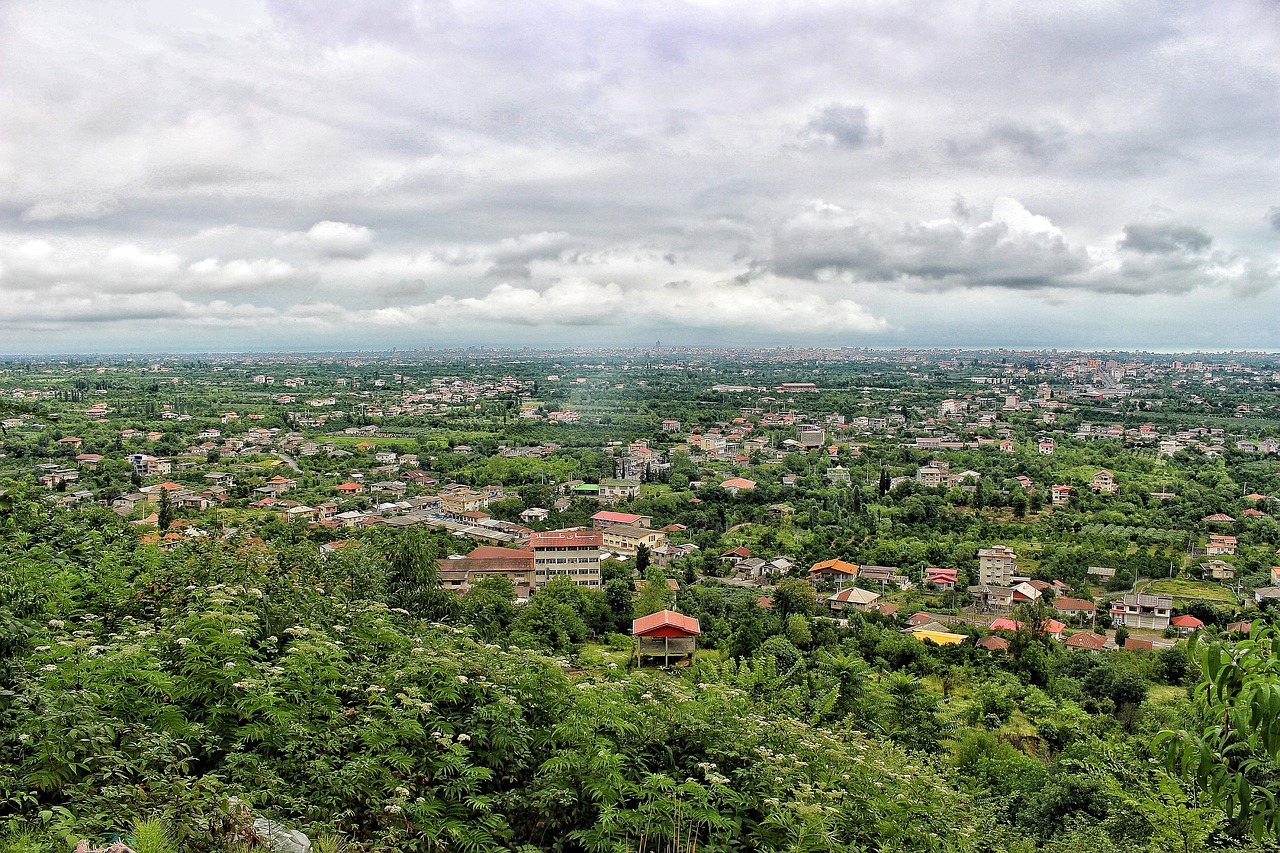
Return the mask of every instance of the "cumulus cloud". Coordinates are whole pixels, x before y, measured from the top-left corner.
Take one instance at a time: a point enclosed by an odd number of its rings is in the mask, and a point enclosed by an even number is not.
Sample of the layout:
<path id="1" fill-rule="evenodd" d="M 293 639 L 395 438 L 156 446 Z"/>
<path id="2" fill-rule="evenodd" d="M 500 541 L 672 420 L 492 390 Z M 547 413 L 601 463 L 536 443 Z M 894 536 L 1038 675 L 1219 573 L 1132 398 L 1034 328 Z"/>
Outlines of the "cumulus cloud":
<path id="1" fill-rule="evenodd" d="M 1060 228 L 1046 216 L 1033 213 L 1015 199 L 1003 197 L 995 199 L 988 219 L 975 223 L 972 209 L 961 199 L 954 200 L 949 218 L 912 222 L 892 230 L 864 215 L 821 202 L 811 203 L 776 232 L 770 266 L 779 274 L 818 281 L 835 279 L 877 283 L 912 291 L 938 292 L 955 289 L 998 288 L 1035 292 L 1040 298 L 1055 299 L 1054 293 L 1077 291 L 1133 295 L 1187 293 L 1198 288 L 1220 288 L 1239 298 L 1269 291 L 1276 281 L 1273 267 L 1231 253 L 1212 251 L 1213 238 L 1201 227 L 1165 222 L 1127 223 L 1113 249 L 1070 242 Z"/>
<path id="2" fill-rule="evenodd" d="M 368 255 L 374 242 L 374 232 L 366 227 L 349 223 L 325 220 L 317 223 L 305 232 L 296 232 L 284 235 L 277 239 L 277 243 L 283 246 L 302 245 L 323 256 L 334 258 L 362 258 Z"/>
<path id="3" fill-rule="evenodd" d="M 976 224 L 956 218 L 912 222 L 894 229 L 858 213 L 817 201 L 784 224 L 775 235 L 771 265 L 781 275 L 811 279 L 843 275 L 857 281 L 891 283 L 911 289 L 942 290 L 964 287 L 995 286 L 1020 289 L 1053 286 L 1088 267 L 1086 252 L 1069 244 L 1061 232 L 1047 218 L 1030 213 L 1015 199 L 999 198 L 987 220 Z"/>

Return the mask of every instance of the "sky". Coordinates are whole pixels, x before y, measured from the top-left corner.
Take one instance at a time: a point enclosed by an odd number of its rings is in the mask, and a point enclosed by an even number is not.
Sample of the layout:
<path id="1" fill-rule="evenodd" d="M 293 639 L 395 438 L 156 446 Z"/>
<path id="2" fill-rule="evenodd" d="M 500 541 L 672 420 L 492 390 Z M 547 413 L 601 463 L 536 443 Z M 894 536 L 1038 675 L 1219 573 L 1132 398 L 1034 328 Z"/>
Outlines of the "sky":
<path id="1" fill-rule="evenodd" d="M 774 345 L 1166 349 L 1280 349 L 1280 3 L 1268 0 L 1041 3 L 884 0 L 873 2 L 451 2 L 447 0 L 211 0 L 207 2 L 0 0 L 0 354 L 410 348 L 461 345 Z"/>

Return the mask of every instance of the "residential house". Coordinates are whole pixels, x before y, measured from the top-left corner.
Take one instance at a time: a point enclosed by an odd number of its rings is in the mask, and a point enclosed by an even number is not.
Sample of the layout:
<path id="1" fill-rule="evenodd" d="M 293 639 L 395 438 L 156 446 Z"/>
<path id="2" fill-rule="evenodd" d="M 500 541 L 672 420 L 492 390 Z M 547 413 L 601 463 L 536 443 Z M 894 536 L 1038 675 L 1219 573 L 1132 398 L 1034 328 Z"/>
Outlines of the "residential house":
<path id="1" fill-rule="evenodd" d="M 936 465 L 921 466 L 917 471 L 916 478 L 917 482 L 926 487 L 937 487 L 943 485 L 948 471 L 946 468 Z"/>
<path id="2" fill-rule="evenodd" d="M 847 585 L 852 586 L 859 573 L 859 566 L 839 559 L 832 559 L 815 564 L 809 571 L 809 581 L 815 581 L 832 582 L 839 588 Z"/>
<path id="3" fill-rule="evenodd" d="M 997 635 L 990 635 L 980 640 L 975 643 L 976 647 L 984 649 L 992 653 L 999 651 L 1007 651 L 1009 644 L 1006 639 Z"/>
<path id="4" fill-rule="evenodd" d="M 857 610 L 866 611 L 880 598 L 880 594 L 856 587 L 849 587 L 834 594 L 825 599 L 827 605 L 832 611 L 839 612 L 850 610 Z"/>
<path id="5" fill-rule="evenodd" d="M 1118 489 L 1118 485 L 1115 480 L 1114 475 L 1109 471 L 1104 469 L 1099 471 L 1095 474 L 1091 484 L 1092 490 L 1096 493 L 1115 493 Z"/>
<path id="6" fill-rule="evenodd" d="M 1163 630 L 1169 626 L 1172 614 L 1173 600 L 1172 596 L 1165 596 L 1145 594 L 1126 594 L 1120 599 L 1112 602 L 1110 612 L 1114 625 L 1129 628 L 1145 628 L 1157 630 Z"/>
<path id="7" fill-rule="evenodd" d="M 610 511 L 601 511 L 592 516 L 593 529 L 601 530 L 614 525 L 630 525 L 648 528 L 652 526 L 652 516 Z"/>
<path id="8" fill-rule="evenodd" d="M 1007 618 L 997 618 L 990 626 L 992 630 L 1002 630 L 1016 632 L 1025 627 L 1024 623 Z M 1060 620 L 1048 619 L 1042 627 L 1045 634 L 1057 640 L 1061 640 L 1061 635 L 1066 626 Z"/>
<path id="9" fill-rule="evenodd" d="M 1092 601 L 1066 597 L 1059 597 L 1053 603 L 1054 608 L 1061 614 L 1069 619 L 1083 620 L 1087 619 L 1091 621 L 1096 619 L 1097 605 Z"/>
<path id="10" fill-rule="evenodd" d="M 1229 535 L 1210 534 L 1208 538 L 1208 543 L 1206 549 L 1206 554 L 1210 556 L 1235 555 L 1238 543 L 1237 537 Z"/>
<path id="11" fill-rule="evenodd" d="M 883 586 L 887 584 L 903 589 L 910 587 L 910 581 L 902 574 L 898 568 L 893 567 L 869 565 L 861 565 L 858 570 L 858 579 L 879 583 Z"/>
<path id="12" fill-rule="evenodd" d="M 958 580 L 958 570 L 945 568 L 927 567 L 924 571 L 924 579 L 926 583 L 930 583 L 942 590 L 951 590 L 956 587 Z"/>
<path id="13" fill-rule="evenodd" d="M 736 494 L 740 491 L 745 490 L 753 490 L 757 484 L 753 481 L 743 478 L 734 478 L 725 481 L 720 484 L 722 488 L 731 494 Z"/>
<path id="14" fill-rule="evenodd" d="M 1096 652 L 1102 650 L 1106 643 L 1107 639 L 1104 635 L 1082 631 L 1071 635 L 1064 643 L 1064 647 Z"/>
<path id="15" fill-rule="evenodd" d="M 639 547 L 643 545 L 651 551 L 666 544 L 668 535 L 662 531 L 636 525 L 612 525 L 602 530 L 602 545 L 606 549 L 629 555 L 637 555 Z"/>
<path id="16" fill-rule="evenodd" d="M 1176 630 L 1179 635 L 1187 636 L 1204 627 L 1205 623 L 1196 617 L 1189 614 L 1184 614 L 1171 618 L 1170 625 Z"/>
<path id="17" fill-rule="evenodd" d="M 1064 505 L 1068 503 L 1075 490 L 1071 485 L 1053 485 L 1051 488 L 1051 502 L 1055 505 Z"/>
<path id="18" fill-rule="evenodd" d="M 605 479 L 599 482 L 599 500 L 606 502 L 615 502 L 639 496 L 641 483 L 633 480 Z"/>
<path id="19" fill-rule="evenodd" d="M 1235 571 L 1234 566 L 1222 560 L 1215 559 L 1199 564 L 1206 577 L 1210 577 L 1215 580 L 1231 580 L 1235 578 Z"/>
<path id="20" fill-rule="evenodd" d="M 969 587 L 969 592 L 973 599 L 975 611 L 982 613 L 1008 613 L 1014 606 L 1015 589 L 1009 586 L 981 583 Z"/>
<path id="21" fill-rule="evenodd" d="M 978 550 L 979 564 L 979 584 L 1006 587 L 1011 586 L 1017 569 L 1017 560 L 1016 555 L 1012 548 L 1004 545 L 995 545 L 990 548 Z"/>

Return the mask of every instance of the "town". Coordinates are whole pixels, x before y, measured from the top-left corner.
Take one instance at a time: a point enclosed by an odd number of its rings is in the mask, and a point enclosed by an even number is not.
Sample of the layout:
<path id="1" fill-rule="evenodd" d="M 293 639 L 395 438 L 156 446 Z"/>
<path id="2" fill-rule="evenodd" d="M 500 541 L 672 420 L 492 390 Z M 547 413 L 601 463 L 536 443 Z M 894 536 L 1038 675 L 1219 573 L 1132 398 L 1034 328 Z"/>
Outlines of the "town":
<path id="1" fill-rule="evenodd" d="M 1201 675 L 1194 645 L 1265 637 L 1280 614 L 1280 359 L 1263 353 L 1189 354 L 827 349 L 689 349 L 427 350 L 414 352 L 11 359 L 0 363 L 0 510 L 11 574 L 2 604 L 15 630 L 5 648 L 14 688 L 39 697 L 129 667 L 140 642 L 175 672 L 204 685 L 182 712 L 195 721 L 227 701 L 277 708 L 270 724 L 249 713 L 222 736 L 247 744 L 288 719 L 282 705 L 290 666 L 318 667 L 287 690 L 288 702 L 372 724 L 370 704 L 425 653 L 458 690 L 515 683 L 547 666 L 573 695 L 612 696 L 619 726 L 642 697 L 665 695 L 726 720 L 747 694 L 771 715 L 805 720 L 833 757 L 860 739 L 916 757 L 877 758 L 886 769 L 910 761 L 950 761 L 947 778 L 985 792 L 968 803 L 1018 836 L 1048 845 L 1115 806 L 1092 761 L 1115 743 L 1127 750 L 1190 714 L 1189 691 Z M 397 688 L 404 709 L 448 717 L 453 698 L 436 683 Z M 97 789 L 99 771 L 86 770 L 40 795 L 61 802 Z M 1028 787 L 986 779 L 992 755 L 1023 770 Z M 12 762 L 36 774 L 42 753 L 22 746 Z M 481 724 L 433 722 L 436 741 Z M 325 826 L 354 837 L 367 830 L 342 820 Z M 48 726 L 35 704 L 26 706 L 31 727 Z M 580 725 L 606 726 L 595 705 Z M 149 801 L 141 792 L 124 805 L 135 812 Z M 205 658 L 222 674 L 194 675 Z M 391 820 L 377 807 L 364 820 Z"/>

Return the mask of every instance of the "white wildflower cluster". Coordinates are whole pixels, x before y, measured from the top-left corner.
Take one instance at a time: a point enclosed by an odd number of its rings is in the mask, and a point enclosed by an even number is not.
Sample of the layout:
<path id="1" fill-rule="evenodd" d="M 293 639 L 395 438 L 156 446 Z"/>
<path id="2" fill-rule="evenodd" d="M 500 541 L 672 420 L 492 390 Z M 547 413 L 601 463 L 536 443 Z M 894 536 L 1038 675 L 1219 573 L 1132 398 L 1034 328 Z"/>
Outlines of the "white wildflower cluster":
<path id="1" fill-rule="evenodd" d="M 59 668 L 53 664 L 47 664 L 42 667 L 42 671 L 51 672 L 55 671 Z"/>
<path id="2" fill-rule="evenodd" d="M 292 626 L 284 630 L 284 633 L 297 637 L 301 637 L 310 635 L 311 631 L 307 628 L 302 626 Z"/>
<path id="3" fill-rule="evenodd" d="M 455 677 L 459 683 L 466 684 L 469 680 L 467 676 L 463 675 L 459 675 Z"/>
<path id="4" fill-rule="evenodd" d="M 366 694 L 382 694 L 386 692 L 386 688 L 379 685 L 371 685 L 365 688 Z"/>
<path id="5" fill-rule="evenodd" d="M 65 623 L 61 620 L 53 619 L 48 621 L 48 627 L 55 629 L 61 629 L 65 628 Z"/>
<path id="6" fill-rule="evenodd" d="M 472 738 L 469 734 L 465 733 L 457 735 L 457 740 L 460 742 L 470 742 Z"/>
<path id="7" fill-rule="evenodd" d="M 238 628 L 231 628 L 227 633 L 233 636 L 244 637 L 246 633 L 244 629 Z"/>
<path id="8" fill-rule="evenodd" d="M 178 637 L 174 642 L 180 647 L 184 647 L 192 642 L 190 638 L 186 637 Z"/>
<path id="9" fill-rule="evenodd" d="M 34 652 L 39 653 L 50 651 L 51 647 L 47 645 L 43 645 L 35 647 Z"/>

